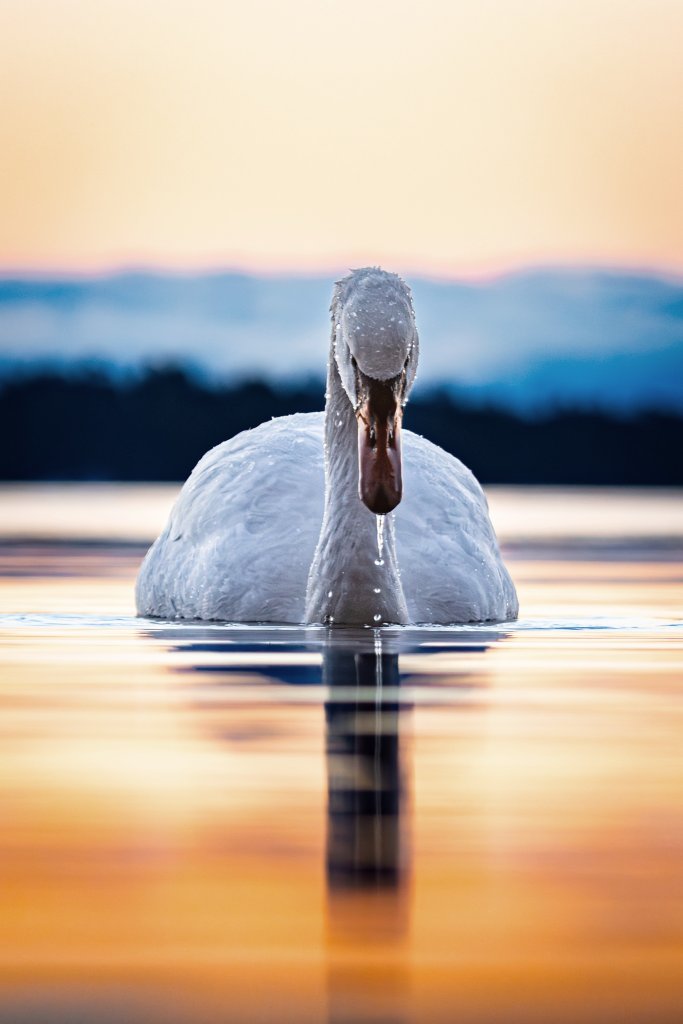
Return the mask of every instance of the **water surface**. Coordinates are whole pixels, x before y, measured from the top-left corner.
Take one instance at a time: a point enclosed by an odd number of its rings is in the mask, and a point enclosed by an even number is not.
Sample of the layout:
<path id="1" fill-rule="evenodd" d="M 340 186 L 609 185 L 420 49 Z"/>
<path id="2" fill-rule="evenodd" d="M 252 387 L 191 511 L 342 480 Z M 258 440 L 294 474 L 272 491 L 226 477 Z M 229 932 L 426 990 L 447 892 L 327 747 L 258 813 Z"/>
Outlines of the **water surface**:
<path id="1" fill-rule="evenodd" d="M 683 937 L 682 697 L 683 506 L 680 494 L 497 490 L 490 495 L 493 512 L 520 595 L 519 623 L 454 629 L 339 630 L 162 623 L 135 619 L 131 591 L 138 563 L 173 494 L 169 488 L 13 488 L 0 497 L 0 696 L 3 913 L 0 917 L 0 1021 L 36 1023 L 254 1021 L 407 1022 L 671 1022 L 680 1020 Z"/>

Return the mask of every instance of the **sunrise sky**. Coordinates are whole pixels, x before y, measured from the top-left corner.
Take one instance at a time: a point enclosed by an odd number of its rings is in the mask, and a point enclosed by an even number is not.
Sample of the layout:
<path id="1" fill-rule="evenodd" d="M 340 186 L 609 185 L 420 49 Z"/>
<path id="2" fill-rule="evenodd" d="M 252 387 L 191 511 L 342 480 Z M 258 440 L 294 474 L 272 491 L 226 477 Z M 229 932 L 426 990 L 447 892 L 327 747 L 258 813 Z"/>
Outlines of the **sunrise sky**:
<path id="1" fill-rule="evenodd" d="M 321 269 L 375 261 L 410 272 L 474 274 L 532 263 L 606 263 L 683 272 L 683 60 L 683 4 L 678 0 L 371 0 L 191 0 L 0 0 L 0 269 L 100 269 L 128 264 L 192 267 L 219 264 L 261 269 Z"/>

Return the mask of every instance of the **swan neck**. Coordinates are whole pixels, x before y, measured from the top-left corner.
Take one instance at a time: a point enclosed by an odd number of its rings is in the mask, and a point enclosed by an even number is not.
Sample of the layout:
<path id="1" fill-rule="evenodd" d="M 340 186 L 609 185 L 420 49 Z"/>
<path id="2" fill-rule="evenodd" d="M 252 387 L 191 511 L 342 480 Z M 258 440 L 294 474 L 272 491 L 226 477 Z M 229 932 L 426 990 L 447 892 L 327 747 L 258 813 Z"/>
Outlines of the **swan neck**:
<path id="1" fill-rule="evenodd" d="M 347 484 L 355 476 L 355 486 L 351 490 L 354 495 L 357 491 L 358 458 L 357 447 L 357 422 L 352 405 L 343 387 L 335 361 L 333 348 L 331 348 L 328 370 L 324 424 L 326 504 L 335 495 L 335 501 L 344 501 L 350 497 L 347 491 Z"/>
<path id="2" fill-rule="evenodd" d="M 308 622 L 377 626 L 386 623 L 407 623 L 409 619 L 400 578 L 396 548 L 393 513 L 385 517 L 382 553 L 378 549 L 378 517 L 367 509 L 358 495 L 358 456 L 357 423 L 353 407 L 342 385 L 337 367 L 332 343 L 329 356 L 324 429 L 325 447 L 325 506 L 321 532 L 308 580 L 306 616 Z"/>

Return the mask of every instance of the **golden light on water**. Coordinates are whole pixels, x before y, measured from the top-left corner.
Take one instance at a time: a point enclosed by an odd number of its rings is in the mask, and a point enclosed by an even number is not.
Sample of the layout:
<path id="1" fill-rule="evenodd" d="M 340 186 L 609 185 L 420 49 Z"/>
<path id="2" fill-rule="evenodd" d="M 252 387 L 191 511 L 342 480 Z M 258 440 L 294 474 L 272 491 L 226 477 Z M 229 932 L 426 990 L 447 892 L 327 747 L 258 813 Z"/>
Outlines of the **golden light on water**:
<path id="1" fill-rule="evenodd" d="M 131 588 L 140 552 L 133 543 L 0 543 L 0 697 L 3 913 L 0 919 L 0 1020 L 161 1022 L 234 1021 L 475 1021 L 676 1021 L 680 1004 L 683 925 L 680 795 L 683 779 L 681 677 L 681 539 L 658 529 L 672 496 L 640 495 L 644 532 L 628 541 L 602 534 L 600 554 L 587 555 L 588 529 L 532 544 L 501 528 L 524 501 L 519 493 L 500 489 L 493 502 L 520 594 L 523 618 L 517 626 L 341 633 L 330 643 L 325 631 L 154 624 L 132 618 Z M 613 524 L 636 495 L 604 495 Z M 141 498 L 122 489 L 122 507 Z"/>

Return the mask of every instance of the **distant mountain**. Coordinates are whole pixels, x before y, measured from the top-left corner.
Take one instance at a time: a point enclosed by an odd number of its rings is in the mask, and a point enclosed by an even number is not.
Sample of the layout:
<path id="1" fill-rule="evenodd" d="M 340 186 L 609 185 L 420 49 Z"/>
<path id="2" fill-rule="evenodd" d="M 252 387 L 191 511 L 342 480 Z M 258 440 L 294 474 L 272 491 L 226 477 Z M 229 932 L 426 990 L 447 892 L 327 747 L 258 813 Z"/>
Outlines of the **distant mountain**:
<path id="1" fill-rule="evenodd" d="M 521 413 L 540 413 L 563 407 L 600 408 L 624 414 L 641 409 L 683 410 L 683 344 L 653 351 L 599 354 L 594 357 L 561 356 L 538 360 L 500 380 L 451 389 L 458 398 L 477 403 L 483 402 L 506 407 Z"/>
<path id="2" fill-rule="evenodd" d="M 542 409 L 553 403 L 596 406 L 623 411 L 650 406 L 683 409 L 683 282 L 652 275 L 588 269 L 549 269 L 519 272 L 478 283 L 411 279 L 422 343 L 419 385 L 444 386 L 474 399 L 507 403 L 522 411 Z M 194 274 L 128 272 L 99 277 L 31 276 L 0 278 L 0 372 L 43 362 L 65 368 L 89 360 L 114 370 L 177 361 L 218 379 L 254 376 L 283 381 L 322 375 L 327 354 L 328 312 L 333 277 L 265 276 L 221 272 Z"/>

